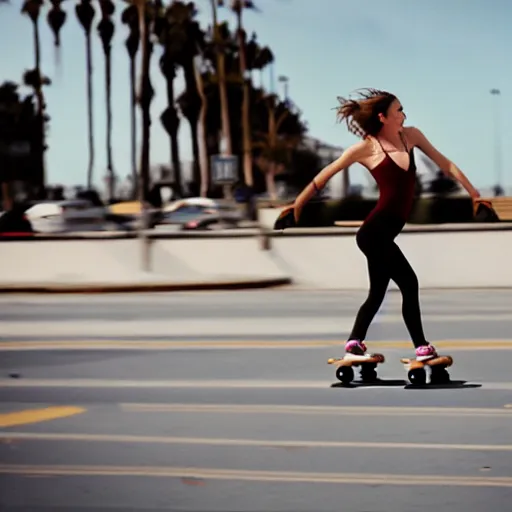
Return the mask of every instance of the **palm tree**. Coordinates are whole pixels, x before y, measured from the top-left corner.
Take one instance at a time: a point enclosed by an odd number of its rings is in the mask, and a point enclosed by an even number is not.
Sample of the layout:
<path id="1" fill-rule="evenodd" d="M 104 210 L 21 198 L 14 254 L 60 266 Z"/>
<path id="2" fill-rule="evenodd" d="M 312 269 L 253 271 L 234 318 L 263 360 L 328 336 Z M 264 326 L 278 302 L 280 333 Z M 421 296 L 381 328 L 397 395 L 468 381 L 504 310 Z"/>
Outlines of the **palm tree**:
<path id="1" fill-rule="evenodd" d="M 225 50 L 226 39 L 222 35 L 217 19 L 217 5 L 223 5 L 222 0 L 210 0 L 211 4 L 213 21 L 213 41 L 217 72 L 221 112 L 221 117 L 222 137 L 224 146 L 224 153 L 231 156 L 233 152 L 230 124 L 228 99 L 226 83 Z"/>
<path id="2" fill-rule="evenodd" d="M 114 33 L 114 24 L 111 18 L 115 11 L 114 3 L 110 0 L 99 0 L 102 17 L 97 28 L 101 40 L 105 58 L 106 95 L 107 125 L 106 141 L 107 157 L 108 185 L 108 196 L 111 201 L 114 197 L 115 185 L 115 176 L 112 159 L 112 145 L 111 141 L 112 131 L 111 89 L 111 43 Z"/>
<path id="3" fill-rule="evenodd" d="M 160 120 L 170 139 L 171 159 L 176 189 L 179 196 L 183 195 L 182 188 L 181 165 L 179 154 L 178 133 L 180 121 L 177 110 L 174 89 L 174 83 L 178 66 L 178 56 L 182 49 L 183 34 L 178 33 L 181 28 L 173 19 L 169 11 L 169 6 L 162 16 L 158 31 L 156 35 L 163 48 L 163 52 L 160 58 L 159 63 L 160 69 L 166 81 L 167 107 L 161 115 Z"/>
<path id="4" fill-rule="evenodd" d="M 193 176 L 196 183 L 200 183 L 199 145 L 197 127 L 202 104 L 201 97 L 197 89 L 195 65 L 196 56 L 200 55 L 205 45 L 205 35 L 196 20 L 197 11 L 194 2 L 184 3 L 178 0 L 174 0 L 167 9 L 166 15 L 170 23 L 175 26 L 174 36 L 182 44 L 176 56 L 178 64 L 182 67 L 186 86 L 189 96 L 186 109 L 181 111 L 190 125 L 193 157 Z"/>
<path id="5" fill-rule="evenodd" d="M 209 185 L 209 170 L 207 145 L 206 118 L 208 105 L 203 77 L 203 71 L 204 61 L 203 56 L 198 56 L 194 65 L 195 77 L 197 89 L 201 102 L 201 107 L 197 127 L 197 133 L 199 148 L 199 158 L 201 182 L 200 191 L 200 197 L 207 197 Z M 227 195 L 228 189 L 225 189 L 225 195 Z"/>
<path id="6" fill-rule="evenodd" d="M 140 86 L 137 98 L 137 102 L 140 107 L 142 115 L 142 139 L 140 159 L 140 182 L 139 195 L 142 203 L 146 201 L 149 195 L 150 159 L 150 133 L 151 121 L 150 108 L 154 95 L 154 90 L 151 83 L 150 70 L 151 58 L 153 50 L 153 44 L 151 40 L 151 36 L 154 30 L 158 33 L 154 26 L 158 16 L 163 6 L 161 0 L 133 0 L 134 4 L 137 8 L 141 38 L 141 52 Z"/>
<path id="7" fill-rule="evenodd" d="M 18 93 L 19 84 L 9 81 L 0 84 L 0 167 L 2 178 L 0 201 L 2 201 L 4 210 L 9 210 L 13 207 L 14 203 L 10 184 L 14 181 L 20 181 L 31 185 L 39 180 L 39 146 L 40 142 L 39 127 L 39 116 L 34 92 L 23 97 Z M 26 190 L 30 199 L 36 198 L 44 199 L 43 195 L 36 196 L 37 190 Z M 48 119 L 46 115 L 43 122 L 47 123 Z M 41 188 L 38 192 L 45 192 Z"/>
<path id="8" fill-rule="evenodd" d="M 47 21 L 54 35 L 54 42 L 55 48 L 57 52 L 57 62 L 59 58 L 60 40 L 60 32 L 66 20 L 67 14 L 62 10 L 61 5 L 64 0 L 50 0 L 52 6 L 47 15 Z"/>
<path id="9" fill-rule="evenodd" d="M 87 188 L 91 190 L 95 155 L 94 144 L 93 109 L 93 97 L 92 76 L 93 72 L 92 63 L 91 34 L 92 23 L 95 15 L 95 11 L 90 0 L 80 0 L 80 3 L 76 5 L 75 9 L 76 15 L 84 31 L 86 46 L 86 66 L 87 88 L 88 129 L 89 151 L 89 159 L 87 175 Z"/>
<path id="10" fill-rule="evenodd" d="M 263 73 L 264 69 L 273 64 L 275 59 L 272 51 L 268 46 L 262 47 L 258 46 L 254 58 L 254 62 L 248 68 L 252 70 L 255 69 L 260 71 L 260 88 L 264 88 Z"/>
<path id="11" fill-rule="evenodd" d="M 272 94 L 261 98 L 268 110 L 268 126 L 265 132 L 256 132 L 257 139 L 253 144 L 254 148 L 262 148 L 260 159 L 265 176 L 268 193 L 272 200 L 277 199 L 275 183 L 275 176 L 284 169 L 284 163 L 290 159 L 291 150 L 295 149 L 301 140 L 303 133 L 303 128 L 298 120 L 298 116 L 293 114 L 284 103 L 277 103 L 277 96 Z M 286 130 L 285 124 L 287 120 L 292 120 L 291 126 Z"/>
<path id="12" fill-rule="evenodd" d="M 28 15 L 32 21 L 34 40 L 35 68 L 25 73 L 24 78 L 25 85 L 31 86 L 34 90 L 37 101 L 38 115 L 38 120 L 39 144 L 37 149 L 40 171 L 38 182 L 38 186 L 42 192 L 46 181 L 44 154 L 46 148 L 45 141 L 45 104 L 42 86 L 50 83 L 49 79 L 42 76 L 40 66 L 40 46 L 39 23 L 39 18 L 43 0 L 25 0 L 22 7 L 21 12 Z"/>
<path id="13" fill-rule="evenodd" d="M 247 71 L 245 46 L 246 44 L 246 34 L 243 28 L 243 9 L 256 9 L 252 0 L 230 0 L 230 5 L 237 18 L 237 36 L 239 44 L 240 75 L 243 82 L 242 120 L 243 138 L 243 167 L 245 183 L 249 188 L 253 187 L 252 161 L 251 148 L 250 117 L 249 119 L 250 97 L 249 99 L 250 87 L 249 82 L 246 77 L 246 69 Z M 222 0 L 218 5 L 224 5 Z"/>
<path id="14" fill-rule="evenodd" d="M 20 98 L 17 90 L 19 85 L 11 81 L 0 84 L 0 151 L 1 185 L 0 203 L 3 210 L 7 212 L 12 209 L 13 205 L 10 183 L 14 179 L 18 169 L 14 170 L 11 156 L 10 147 L 17 134 L 12 128 L 20 118 L 21 104 Z"/>
<path id="15" fill-rule="evenodd" d="M 232 151 L 234 155 L 242 152 L 241 122 L 242 90 L 239 69 L 238 44 L 234 43 L 232 35 L 229 30 L 227 23 L 221 23 L 218 31 L 223 41 L 227 96 L 229 100 L 227 104 L 229 108 L 228 114 L 231 131 Z M 206 113 L 206 121 L 207 125 L 206 136 L 210 153 L 220 153 L 223 140 L 218 138 L 222 136 L 222 119 L 218 70 L 216 66 L 217 62 L 214 43 L 210 38 L 201 53 L 204 65 L 201 80 L 208 103 L 208 109 Z M 182 111 L 186 111 L 192 94 L 186 88 L 183 93 L 179 96 L 177 101 Z"/>
<path id="16" fill-rule="evenodd" d="M 131 99 L 130 103 L 131 131 L 131 152 L 132 174 L 132 198 L 136 199 L 138 190 L 137 153 L 136 146 L 137 142 L 136 119 L 136 63 L 135 61 L 139 46 L 140 32 L 137 9 L 135 5 L 129 5 L 123 12 L 121 18 L 122 22 L 128 26 L 129 30 L 129 34 L 125 42 L 130 62 L 130 83 Z"/>

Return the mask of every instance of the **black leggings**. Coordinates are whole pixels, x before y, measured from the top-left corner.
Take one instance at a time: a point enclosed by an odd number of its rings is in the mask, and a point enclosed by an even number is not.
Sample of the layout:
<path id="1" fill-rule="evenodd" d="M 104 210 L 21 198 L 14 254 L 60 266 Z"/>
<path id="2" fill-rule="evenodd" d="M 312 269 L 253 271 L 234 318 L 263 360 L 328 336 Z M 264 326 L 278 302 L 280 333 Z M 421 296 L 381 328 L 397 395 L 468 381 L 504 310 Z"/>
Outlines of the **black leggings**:
<path id="1" fill-rule="evenodd" d="M 405 323 L 415 347 L 427 344 L 423 331 L 419 301 L 419 284 L 416 274 L 398 246 L 394 241 L 395 237 L 399 234 L 404 224 L 402 220 L 386 214 L 378 213 L 366 221 L 358 232 L 356 238 L 357 245 L 367 258 L 370 285 L 368 297 L 359 310 L 349 339 L 364 340 L 371 322 L 381 306 L 391 279 L 396 283 L 402 294 L 402 312 Z"/>

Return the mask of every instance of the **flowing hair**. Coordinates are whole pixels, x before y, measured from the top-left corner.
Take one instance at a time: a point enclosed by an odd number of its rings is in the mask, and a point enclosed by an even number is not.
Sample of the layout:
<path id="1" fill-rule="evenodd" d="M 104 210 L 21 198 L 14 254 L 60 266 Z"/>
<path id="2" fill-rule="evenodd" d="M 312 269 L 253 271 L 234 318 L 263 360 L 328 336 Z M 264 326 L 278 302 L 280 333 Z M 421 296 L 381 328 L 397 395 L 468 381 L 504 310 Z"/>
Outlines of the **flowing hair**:
<path id="1" fill-rule="evenodd" d="M 364 139 L 369 135 L 377 135 L 383 126 L 379 118 L 379 114 L 386 114 L 389 107 L 396 98 L 396 96 L 388 92 L 376 89 L 368 88 L 364 88 L 356 91 L 360 96 L 356 99 L 337 97 L 340 106 L 336 107 L 337 113 L 337 118 L 339 122 L 346 122 L 348 130 L 355 135 Z"/>

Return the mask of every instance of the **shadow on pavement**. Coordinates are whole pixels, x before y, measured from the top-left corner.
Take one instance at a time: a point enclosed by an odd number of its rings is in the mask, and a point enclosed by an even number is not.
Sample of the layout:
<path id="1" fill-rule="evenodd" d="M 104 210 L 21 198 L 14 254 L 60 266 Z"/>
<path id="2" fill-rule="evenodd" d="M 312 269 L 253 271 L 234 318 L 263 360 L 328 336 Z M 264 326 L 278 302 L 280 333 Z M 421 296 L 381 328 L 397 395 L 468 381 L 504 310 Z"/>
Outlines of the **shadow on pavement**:
<path id="1" fill-rule="evenodd" d="M 349 388 L 372 387 L 402 387 L 405 389 L 473 389 L 482 387 L 482 384 L 468 384 L 467 381 L 452 381 L 448 383 L 438 384 L 434 384 L 414 385 L 405 380 L 381 379 L 371 382 L 353 381 L 349 384 L 345 384 L 341 382 L 338 382 L 331 384 L 330 388 Z"/>
<path id="2" fill-rule="evenodd" d="M 441 384 L 431 384 L 417 385 L 409 384 L 405 386 L 405 389 L 465 389 L 478 388 L 482 387 L 482 384 L 467 384 L 466 381 L 450 381 L 452 382 Z"/>
<path id="3" fill-rule="evenodd" d="M 378 379 L 371 382 L 353 381 L 349 384 L 345 384 L 341 382 L 332 383 L 331 387 L 336 388 L 348 388 L 369 387 L 378 386 L 393 387 L 404 386 L 408 383 L 404 380 L 388 379 Z"/>

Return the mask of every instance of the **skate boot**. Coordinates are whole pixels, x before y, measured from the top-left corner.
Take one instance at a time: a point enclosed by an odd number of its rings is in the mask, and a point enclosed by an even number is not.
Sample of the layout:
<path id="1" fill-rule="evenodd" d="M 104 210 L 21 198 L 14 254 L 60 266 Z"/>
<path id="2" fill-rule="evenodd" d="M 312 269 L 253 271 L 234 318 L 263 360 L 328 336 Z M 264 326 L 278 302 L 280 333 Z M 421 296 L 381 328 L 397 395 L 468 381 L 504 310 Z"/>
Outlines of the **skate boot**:
<path id="1" fill-rule="evenodd" d="M 356 355 L 364 356 L 366 353 L 367 349 L 366 345 L 362 341 L 354 339 L 347 341 L 345 345 L 345 351 L 348 353 Z"/>
<path id="2" fill-rule="evenodd" d="M 437 351 L 433 345 L 428 344 L 426 345 L 422 345 L 416 348 L 415 352 L 417 361 L 423 361 L 431 359 L 438 357 Z"/>

